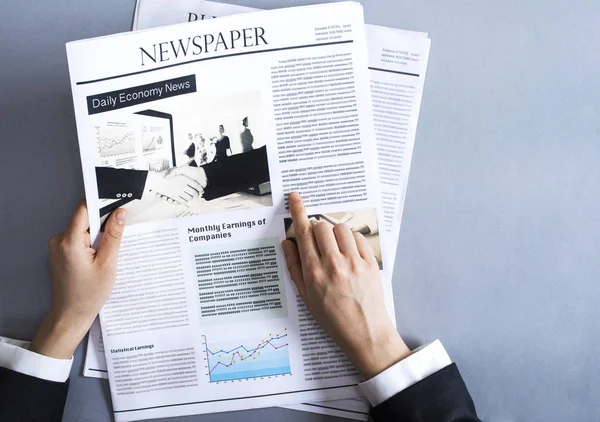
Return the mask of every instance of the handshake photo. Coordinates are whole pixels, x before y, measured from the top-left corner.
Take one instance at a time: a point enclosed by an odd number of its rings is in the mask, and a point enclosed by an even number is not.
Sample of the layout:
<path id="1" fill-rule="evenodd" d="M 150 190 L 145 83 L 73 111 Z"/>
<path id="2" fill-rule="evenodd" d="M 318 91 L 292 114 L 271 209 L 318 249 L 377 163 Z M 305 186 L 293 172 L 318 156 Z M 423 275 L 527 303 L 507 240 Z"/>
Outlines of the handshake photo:
<path id="1" fill-rule="evenodd" d="M 107 167 L 96 167 L 98 193 L 100 199 L 115 199 L 122 203 L 126 203 L 136 199 L 143 200 L 158 197 L 171 204 L 184 204 L 204 194 L 207 183 L 206 171 L 201 167 L 183 166 L 168 169 L 160 172 L 141 170 L 113 168 Z"/>
<path id="2" fill-rule="evenodd" d="M 141 199 L 145 199 L 153 197 L 157 197 L 171 204 L 185 204 L 192 200 L 202 196 L 207 185 L 207 179 L 205 171 L 202 167 L 183 166 L 169 169 L 159 172 L 148 172 L 144 188 Z"/>
<path id="3" fill-rule="evenodd" d="M 159 171 L 106 167 L 95 167 L 99 200 L 108 200 L 105 206 L 100 209 L 100 217 L 105 216 L 118 207 L 126 206 L 131 214 L 128 222 L 140 222 L 159 219 L 180 217 L 175 207 L 159 207 L 157 203 L 165 203 L 173 205 L 187 205 L 199 198 L 205 199 L 200 210 L 195 210 L 202 213 L 226 211 L 228 206 L 237 209 L 272 205 L 270 190 L 264 189 L 270 182 L 266 146 L 250 151 L 229 156 L 225 159 L 197 166 L 188 164 Z M 206 202 L 221 199 L 209 206 Z M 263 186 L 262 190 L 255 188 Z"/>

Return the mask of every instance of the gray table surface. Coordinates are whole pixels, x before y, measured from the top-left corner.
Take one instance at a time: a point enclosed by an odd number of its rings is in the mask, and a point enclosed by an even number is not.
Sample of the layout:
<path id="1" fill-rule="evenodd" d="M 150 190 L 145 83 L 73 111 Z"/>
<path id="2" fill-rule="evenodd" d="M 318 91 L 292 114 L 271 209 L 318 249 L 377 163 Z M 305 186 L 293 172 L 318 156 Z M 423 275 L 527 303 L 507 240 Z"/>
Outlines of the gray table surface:
<path id="1" fill-rule="evenodd" d="M 440 338 L 460 369 L 484 421 L 600 421 L 600 303 L 600 53 L 600 3 L 596 0 L 415 1 L 364 0 L 366 19 L 369 23 L 428 32 L 433 40 L 394 277 L 398 327 L 412 346 Z M 68 41 L 126 31 L 131 28 L 134 0 L 74 1 L 0 0 L 0 335 L 30 339 L 49 306 L 50 292 L 46 240 L 64 227 L 83 190 L 75 126 L 64 44 Z M 77 349 L 64 421 L 110 421 L 110 401 L 106 381 L 81 378 L 83 347 Z M 189 417 L 181 420 L 222 421 L 332 421 L 336 419 L 280 409 L 261 410 Z M 264 8 L 309 4 L 317 1 L 247 0 L 239 4 Z"/>

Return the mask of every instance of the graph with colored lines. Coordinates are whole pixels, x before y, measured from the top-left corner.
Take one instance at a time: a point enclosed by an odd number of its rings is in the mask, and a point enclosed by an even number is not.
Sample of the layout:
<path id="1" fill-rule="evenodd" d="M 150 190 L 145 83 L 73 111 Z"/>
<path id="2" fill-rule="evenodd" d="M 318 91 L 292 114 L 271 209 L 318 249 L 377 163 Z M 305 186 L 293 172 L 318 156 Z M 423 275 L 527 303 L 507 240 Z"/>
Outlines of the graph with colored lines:
<path id="1" fill-rule="evenodd" d="M 277 333 L 271 333 L 260 339 L 252 339 L 212 343 L 204 336 L 208 373 L 210 382 L 221 382 L 284 375 L 291 374 L 287 328 Z"/>

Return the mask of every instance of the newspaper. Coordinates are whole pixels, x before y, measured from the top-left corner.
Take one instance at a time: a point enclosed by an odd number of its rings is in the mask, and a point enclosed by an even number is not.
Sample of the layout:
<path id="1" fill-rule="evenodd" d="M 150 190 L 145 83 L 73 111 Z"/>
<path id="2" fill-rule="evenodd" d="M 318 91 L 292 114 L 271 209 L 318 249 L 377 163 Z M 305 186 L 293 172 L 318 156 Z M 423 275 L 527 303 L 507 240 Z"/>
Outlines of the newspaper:
<path id="1" fill-rule="evenodd" d="M 286 204 L 287 192 L 302 192 L 309 215 L 316 220 L 346 223 L 365 234 L 380 265 L 388 310 L 393 317 L 389 259 L 384 245 L 386 232 L 378 230 L 381 214 L 362 6 L 349 2 L 245 14 L 77 42 L 67 45 L 91 233 L 95 239 L 109 211 L 121 206 L 129 209 L 114 292 L 99 316 L 115 420 L 122 421 L 346 398 L 359 396 L 357 371 L 311 318 L 284 269 L 279 241 L 294 234 Z"/>
<path id="2" fill-rule="evenodd" d="M 390 234 L 386 248 L 390 251 L 391 267 L 393 264 L 406 192 L 419 109 L 424 80 L 430 42 L 426 33 L 413 32 L 370 25 L 366 26 L 371 88 L 373 97 L 374 117 L 377 139 L 379 181 L 384 204 L 385 228 Z M 175 3 L 171 2 L 165 8 L 165 0 L 138 0 L 132 29 L 144 29 L 187 21 L 201 20 L 258 10 L 246 7 L 215 2 L 180 1 Z M 368 419 L 368 403 L 362 398 L 319 403 L 308 403 L 286 407 L 360 420 Z M 99 323 L 95 322 L 89 335 L 84 370 L 84 376 L 107 378 L 107 372 Z"/>

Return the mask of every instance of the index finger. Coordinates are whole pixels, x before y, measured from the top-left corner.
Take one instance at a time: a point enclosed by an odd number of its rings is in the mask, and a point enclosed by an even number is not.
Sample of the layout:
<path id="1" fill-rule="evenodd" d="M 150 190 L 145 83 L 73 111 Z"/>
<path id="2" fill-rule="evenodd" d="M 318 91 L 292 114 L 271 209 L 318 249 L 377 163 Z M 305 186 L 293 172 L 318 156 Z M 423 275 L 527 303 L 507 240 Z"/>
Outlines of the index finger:
<path id="1" fill-rule="evenodd" d="M 319 259 L 316 243 L 312 230 L 312 225 L 309 220 L 301 197 L 296 191 L 289 194 L 289 207 L 292 219 L 294 230 L 296 234 L 296 239 L 302 264 L 305 265 L 309 262 Z"/>
<path id="2" fill-rule="evenodd" d="M 82 235 L 86 235 L 89 228 L 89 221 L 86 203 L 83 199 L 78 205 L 72 216 L 70 221 L 65 232 L 65 236 L 71 240 L 77 239 Z"/>

